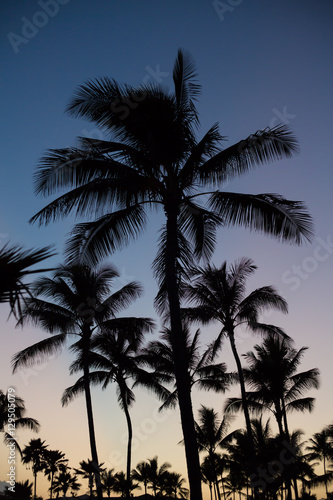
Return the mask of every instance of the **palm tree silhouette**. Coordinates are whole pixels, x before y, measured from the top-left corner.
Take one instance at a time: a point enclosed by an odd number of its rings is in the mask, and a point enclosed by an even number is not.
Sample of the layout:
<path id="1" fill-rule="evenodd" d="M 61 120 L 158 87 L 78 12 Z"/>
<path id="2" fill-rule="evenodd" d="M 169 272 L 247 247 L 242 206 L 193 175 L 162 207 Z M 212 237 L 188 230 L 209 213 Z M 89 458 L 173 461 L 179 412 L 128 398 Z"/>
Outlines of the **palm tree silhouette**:
<path id="1" fill-rule="evenodd" d="M 11 311 L 17 318 L 20 314 L 21 310 L 21 302 L 29 292 L 28 284 L 24 283 L 24 278 L 32 274 L 46 271 L 48 269 L 43 269 L 31 270 L 30 267 L 55 254 L 49 249 L 52 247 L 46 247 L 36 250 L 31 249 L 25 250 L 19 245 L 10 245 L 8 244 L 0 249 L 0 303 L 8 302 L 10 306 Z"/>
<path id="2" fill-rule="evenodd" d="M 307 456 L 309 460 L 319 460 L 323 462 L 323 466 L 324 474 L 317 483 L 323 483 L 325 486 L 326 496 L 327 500 L 329 498 L 328 485 L 329 482 L 333 481 L 333 471 L 328 471 L 327 466 L 328 462 L 333 462 L 333 444 L 332 433 L 329 426 L 327 426 L 319 432 L 315 433 L 309 440 L 309 444 L 305 450 L 309 452 Z"/>
<path id="3" fill-rule="evenodd" d="M 269 336 L 259 345 L 254 346 L 255 352 L 251 351 L 245 354 L 244 358 L 249 366 L 243 369 L 244 377 L 249 387 L 256 390 L 245 394 L 249 405 L 252 410 L 259 411 L 271 410 L 276 418 L 281 438 L 286 437 L 289 442 L 289 430 L 287 420 L 287 413 L 291 411 L 312 411 L 315 399 L 311 397 L 301 398 L 300 396 L 306 391 L 312 388 L 319 389 L 319 370 L 316 368 L 297 373 L 297 369 L 307 348 L 303 347 L 298 351 L 291 347 L 290 339 L 286 339 Z M 230 398 L 226 404 L 225 409 L 237 409 L 242 403 L 240 399 Z"/>
<path id="4" fill-rule="evenodd" d="M 33 288 L 35 297 L 28 298 L 26 308 L 22 311 L 21 323 L 25 324 L 30 321 L 48 331 L 52 336 L 25 349 L 15 355 L 13 361 L 13 371 L 47 355 L 60 351 L 69 337 L 76 336 L 80 339 L 72 345 L 71 349 L 79 355 L 83 376 L 92 460 L 96 466 L 96 486 L 99 500 L 102 500 L 102 491 L 100 482 L 95 434 L 89 376 L 89 367 L 91 342 L 94 331 L 111 319 L 122 309 L 141 294 L 141 287 L 133 281 L 112 294 L 110 292 L 114 280 L 118 275 L 117 271 L 110 266 L 93 269 L 87 265 L 76 265 L 60 266 L 52 278 L 41 277 L 35 284 Z"/>
<path id="5" fill-rule="evenodd" d="M 53 488 L 54 476 L 58 471 L 62 469 L 63 466 L 67 464 L 68 460 L 64 458 L 65 454 L 58 450 L 50 450 L 46 449 L 44 452 L 44 459 L 45 463 L 44 468 L 44 475 L 46 475 L 51 484 L 50 487 L 50 498 L 52 499 L 53 492 Z"/>
<path id="6" fill-rule="evenodd" d="M 166 471 L 163 478 L 163 489 L 167 497 L 175 499 L 179 498 L 181 499 L 185 499 L 188 497 L 189 491 L 184 485 L 185 479 L 179 473 L 175 472 Z"/>
<path id="7" fill-rule="evenodd" d="M 94 477 L 96 477 L 96 466 L 94 462 L 92 460 L 88 459 L 87 461 L 84 460 L 79 463 L 80 467 L 81 468 L 77 469 L 74 468 L 75 474 L 81 475 L 84 479 L 88 479 L 88 484 L 91 500 L 93 497 L 93 493 Z M 102 469 L 103 463 L 98 465 L 98 469 L 100 474 L 106 469 Z"/>
<path id="8" fill-rule="evenodd" d="M 165 461 L 160 467 L 158 464 L 158 457 L 156 456 L 147 460 L 149 482 L 150 486 L 153 491 L 154 497 L 158 496 L 159 487 L 163 484 L 163 480 L 166 473 L 171 466 L 171 464 Z"/>
<path id="9" fill-rule="evenodd" d="M 242 406 L 245 418 L 247 433 L 251 455 L 251 462 L 254 474 L 256 470 L 256 457 L 254 446 L 242 366 L 236 346 L 235 332 L 239 326 L 243 325 L 255 333 L 267 334 L 273 332 L 277 335 L 285 335 L 281 329 L 258 322 L 260 313 L 266 309 L 276 309 L 282 312 L 287 313 L 287 305 L 285 301 L 272 286 L 261 287 L 246 295 L 246 280 L 254 272 L 256 267 L 251 259 L 242 258 L 228 269 L 226 261 L 219 268 L 209 264 L 204 268 L 194 269 L 191 281 L 186 287 L 185 292 L 190 303 L 194 303 L 195 307 L 189 307 L 185 309 L 187 317 L 193 321 L 200 321 L 207 324 L 213 321 L 217 321 L 222 324 L 222 328 L 215 342 L 214 349 L 219 349 L 225 336 L 229 339 L 237 367 L 237 372 L 241 390 Z"/>
<path id="10" fill-rule="evenodd" d="M 42 439 L 38 438 L 36 439 L 31 439 L 28 445 L 26 445 L 22 452 L 22 463 L 27 464 L 32 463 L 32 470 L 34 478 L 34 499 L 36 499 L 37 473 L 43 470 L 45 466 L 45 457 L 44 453 L 48 446 L 44 444 L 46 442 L 40 440 Z"/>
<path id="11" fill-rule="evenodd" d="M 144 487 L 145 497 L 147 496 L 147 488 L 149 481 L 149 465 L 147 462 L 141 461 L 136 466 L 136 468 L 131 471 L 131 477 L 136 481 L 143 483 Z"/>
<path id="12" fill-rule="evenodd" d="M 5 492 L 6 497 L 5 498 L 11 497 L 22 500 L 31 500 L 33 484 L 29 483 L 29 479 L 24 482 L 16 481 L 15 484 L 15 492 L 8 489 Z"/>
<path id="13" fill-rule="evenodd" d="M 36 193 L 49 197 L 61 188 L 68 191 L 53 201 L 32 217 L 31 221 L 45 224 L 71 213 L 98 217 L 95 221 L 82 223 L 75 226 L 66 251 L 68 258 L 75 261 L 79 258 L 95 262 L 99 258 L 124 247 L 143 230 L 147 223 L 146 210 L 156 208 L 164 212 L 166 222 L 160 235 L 160 246 L 153 266 L 160 288 L 156 303 L 160 311 L 169 311 L 175 372 L 191 494 L 197 500 L 201 499 L 200 469 L 190 392 L 190 380 L 182 361 L 186 354 L 186 343 L 183 333 L 180 308 L 180 287 L 184 274 L 197 259 L 210 257 L 214 248 L 216 226 L 223 224 L 227 226 L 242 226 L 271 235 L 280 240 L 298 244 L 312 236 L 312 223 L 301 202 L 294 202 L 273 194 L 249 195 L 215 190 L 220 186 L 258 166 L 270 161 L 293 156 L 298 149 L 296 140 L 285 126 L 264 129 L 225 149 L 220 146 L 222 137 L 215 123 L 199 141 L 195 138 L 200 119 L 195 104 L 200 91 L 197 81 L 194 60 L 185 52 L 179 49 L 173 70 L 174 93 L 168 92 L 157 84 L 137 86 L 121 85 L 108 78 L 91 81 L 79 87 L 67 109 L 70 115 L 91 120 L 113 137 L 115 141 L 104 141 L 85 138 L 81 139 L 81 147 L 52 150 L 42 158 L 36 177 Z M 205 205 L 199 203 L 199 198 L 208 201 Z"/>
<path id="14" fill-rule="evenodd" d="M 117 493 L 120 493 L 122 498 L 127 498 L 128 492 L 129 490 L 130 494 L 135 489 L 139 487 L 138 483 L 134 483 L 131 479 L 130 485 L 128 485 L 127 477 L 126 477 L 125 473 L 121 471 L 115 474 L 115 482 L 113 487 L 113 491 Z"/>
<path id="15" fill-rule="evenodd" d="M 72 475 L 68 470 L 64 469 L 57 476 L 54 480 L 53 489 L 57 494 L 58 496 L 61 491 L 63 494 L 65 498 L 67 493 L 70 488 L 74 493 L 80 490 L 81 484 L 77 480 L 76 474 Z"/>
<path id="16" fill-rule="evenodd" d="M 139 365 L 138 350 L 142 341 L 144 333 L 152 331 L 154 324 L 149 318 L 131 318 L 114 318 L 104 323 L 102 332 L 95 334 L 91 342 L 90 367 L 96 370 L 89 373 L 90 383 L 99 384 L 105 389 L 109 383 L 115 383 L 118 397 L 118 401 L 125 414 L 128 430 L 127 463 L 127 470 L 126 475 L 129 486 L 131 481 L 131 453 L 133 429 L 129 409 L 135 400 L 134 394 L 128 384 L 128 380 L 131 379 L 136 382 L 151 385 L 149 374 L 140 369 Z M 68 404 L 76 395 L 84 390 L 84 377 L 81 377 L 74 385 L 65 390 L 62 400 L 63 404 Z M 82 369 L 83 360 L 79 358 L 71 365 L 71 373 Z M 128 499 L 131 491 L 128 490 Z"/>
<path id="17" fill-rule="evenodd" d="M 200 329 L 196 331 L 192 339 L 188 327 L 185 323 L 183 327 L 187 350 L 186 357 L 183 362 L 186 364 L 190 380 L 191 390 L 194 386 L 200 389 L 208 391 L 212 390 L 219 393 L 224 393 L 232 382 L 235 380 L 234 374 L 228 373 L 225 363 L 217 363 L 213 361 L 218 353 L 217 349 L 213 350 L 209 345 L 203 353 L 200 343 Z M 170 329 L 166 328 L 163 332 L 161 340 L 150 342 L 147 347 L 142 349 L 139 360 L 142 364 L 146 364 L 153 369 L 154 380 L 161 382 L 151 387 L 163 402 L 159 410 L 176 407 L 178 399 L 177 389 L 175 383 L 172 342 Z M 174 390 L 168 390 L 162 384 L 169 384 L 174 383 Z"/>
<path id="18" fill-rule="evenodd" d="M 5 393 L 0 390 L 0 432 L 4 432 L 4 442 L 6 445 L 14 441 L 15 441 L 15 446 L 21 454 L 21 449 L 18 443 L 17 443 L 15 435 L 13 436 L 8 432 L 4 429 L 7 427 L 7 429 L 12 429 L 8 425 L 10 416 L 9 407 L 9 392 Z M 25 417 L 26 410 L 24 400 L 16 395 L 16 392 L 14 397 L 15 403 L 15 426 L 15 430 L 20 428 L 24 428 L 38 432 L 40 426 L 39 422 L 35 419 L 30 417 Z M 14 393 L 10 393 L 13 397 Z"/>
<path id="19" fill-rule="evenodd" d="M 111 490 L 112 490 L 115 483 L 115 480 L 114 469 L 109 469 L 103 471 L 100 476 L 101 478 L 102 487 L 107 493 L 108 497 L 110 497 Z"/>
<path id="20" fill-rule="evenodd" d="M 198 441 L 199 451 L 206 451 L 208 454 L 208 458 L 210 462 L 211 469 L 214 474 L 214 481 L 218 499 L 221 500 L 221 496 L 219 487 L 217 474 L 216 451 L 218 446 L 222 446 L 223 442 L 226 438 L 230 439 L 232 435 L 227 436 L 227 433 L 229 426 L 233 419 L 232 415 L 224 415 L 221 421 L 219 420 L 217 412 L 213 408 L 209 408 L 201 404 L 201 408 L 198 410 L 199 416 L 198 423 L 196 423 L 197 441 Z"/>

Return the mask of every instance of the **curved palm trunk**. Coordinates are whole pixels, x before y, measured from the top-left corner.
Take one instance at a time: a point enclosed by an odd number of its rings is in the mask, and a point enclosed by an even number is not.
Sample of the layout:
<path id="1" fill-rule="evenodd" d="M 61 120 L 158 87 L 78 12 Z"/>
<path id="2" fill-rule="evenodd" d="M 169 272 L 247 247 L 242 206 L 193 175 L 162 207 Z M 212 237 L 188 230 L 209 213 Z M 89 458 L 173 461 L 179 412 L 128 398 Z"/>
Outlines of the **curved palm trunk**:
<path id="1" fill-rule="evenodd" d="M 242 403 L 243 409 L 246 425 L 250 454 L 251 462 L 251 475 L 254 478 L 257 474 L 257 462 L 256 457 L 253 437 L 250 419 L 248 407 L 247 402 L 245 384 L 244 378 L 243 371 L 238 353 L 236 348 L 234 334 L 233 330 L 230 327 L 228 330 L 228 336 L 230 341 L 231 347 L 236 363 L 239 379 L 241 391 Z M 258 498 L 258 492 L 256 487 L 254 487 L 254 496 Z"/>
<path id="2" fill-rule="evenodd" d="M 90 444 L 91 450 L 92 460 L 95 467 L 95 480 L 96 484 L 97 496 L 98 500 L 103 500 L 102 487 L 100 478 L 99 465 L 95 435 L 91 396 L 89 380 L 89 367 L 87 362 L 85 362 L 83 370 L 84 378 L 84 387 L 86 404 L 88 423 Z"/>
<path id="3" fill-rule="evenodd" d="M 132 428 L 132 424 L 128 408 L 123 390 L 121 388 L 121 394 L 122 402 L 127 423 L 128 431 L 127 457 L 127 461 L 126 482 L 126 499 L 129 500 L 130 498 L 130 492 L 131 470 L 131 460 L 132 438 L 133 433 Z"/>
<path id="4" fill-rule="evenodd" d="M 169 305 L 174 368 L 178 398 L 185 449 L 188 477 L 190 489 L 190 496 L 191 500 L 202 500 L 201 481 L 201 474 L 198 447 L 197 445 L 191 396 L 191 389 L 189 373 L 185 361 L 187 356 L 185 339 L 183 333 L 180 306 L 178 284 L 176 266 L 178 250 L 177 229 L 177 208 L 174 204 L 167 212 L 166 263 L 166 285 Z"/>

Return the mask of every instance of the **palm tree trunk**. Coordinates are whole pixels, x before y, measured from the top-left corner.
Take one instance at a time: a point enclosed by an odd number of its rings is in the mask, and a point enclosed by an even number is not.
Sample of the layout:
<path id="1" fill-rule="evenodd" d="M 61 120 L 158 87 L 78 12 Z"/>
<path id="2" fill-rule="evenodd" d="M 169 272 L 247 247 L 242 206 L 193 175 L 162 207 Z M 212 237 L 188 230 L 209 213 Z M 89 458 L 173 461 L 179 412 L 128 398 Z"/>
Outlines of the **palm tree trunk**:
<path id="1" fill-rule="evenodd" d="M 84 364 L 83 372 L 84 374 L 84 385 L 86 405 L 88 422 L 90 445 L 91 449 L 92 460 L 95 467 L 95 480 L 96 484 L 97 496 L 98 500 L 103 500 L 101 480 L 100 479 L 99 465 L 95 435 L 91 396 L 89 380 L 89 367 L 87 361 Z"/>
<path id="2" fill-rule="evenodd" d="M 289 428 L 288 427 L 286 411 L 285 404 L 283 397 L 281 398 L 282 412 L 282 413 L 284 425 L 284 430 L 285 438 L 287 441 L 289 445 L 291 445 L 290 440 Z M 290 500 L 292 499 L 291 482 L 291 478 L 289 474 L 289 478 L 288 476 L 286 481 L 287 493 L 287 499 Z M 296 495 L 296 491 L 295 489 L 295 493 Z"/>
<path id="3" fill-rule="evenodd" d="M 248 438 L 249 447 L 251 463 L 251 476 L 254 477 L 257 475 L 257 462 L 252 431 L 250 417 L 247 402 L 245 384 L 243 372 L 239 356 L 236 348 L 234 334 L 233 330 L 231 328 L 227 329 L 232 351 L 236 362 L 238 373 L 241 391 L 242 403 L 246 426 Z M 257 497 L 258 496 L 258 492 L 256 487 L 254 487 L 254 496 Z"/>
<path id="4" fill-rule="evenodd" d="M 177 269 L 178 242 L 177 235 L 177 206 L 171 203 L 171 207 L 167 213 L 166 260 L 166 287 L 167 291 L 170 315 L 171 331 L 171 339 L 173 351 L 173 357 L 176 383 L 184 442 L 188 477 L 190 489 L 190 500 L 202 500 L 201 479 L 201 474 L 198 447 L 197 445 L 191 396 L 191 387 L 187 364 L 183 361 L 187 359 L 186 345 L 182 325 L 179 296 Z"/>
<path id="5" fill-rule="evenodd" d="M 34 472 L 34 499 L 36 500 L 36 493 L 37 477 L 37 472 Z"/>
<path id="6" fill-rule="evenodd" d="M 122 402 L 127 423 L 128 431 L 128 435 L 127 456 L 127 460 L 126 483 L 126 499 L 129 500 L 130 498 L 130 492 L 131 470 L 131 458 L 132 436 L 132 425 L 130 416 L 124 393 L 122 389 L 121 390 L 121 394 Z"/>

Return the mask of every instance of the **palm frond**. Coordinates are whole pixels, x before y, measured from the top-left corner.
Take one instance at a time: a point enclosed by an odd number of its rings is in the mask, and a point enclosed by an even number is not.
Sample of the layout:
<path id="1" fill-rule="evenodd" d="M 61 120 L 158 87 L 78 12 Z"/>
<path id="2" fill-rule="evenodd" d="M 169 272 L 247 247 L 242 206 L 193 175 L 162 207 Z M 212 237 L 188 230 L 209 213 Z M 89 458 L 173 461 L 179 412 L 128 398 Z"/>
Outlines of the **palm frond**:
<path id="1" fill-rule="evenodd" d="M 252 230 L 264 233 L 276 238 L 281 241 L 293 243 L 300 245 L 304 240 L 311 241 L 313 237 L 313 224 L 311 216 L 307 213 L 305 205 L 301 202 L 288 200 L 277 194 L 261 194 L 255 195 L 226 192 L 215 192 L 211 197 L 209 201 L 210 206 L 222 219 L 225 225 L 243 226 Z"/>

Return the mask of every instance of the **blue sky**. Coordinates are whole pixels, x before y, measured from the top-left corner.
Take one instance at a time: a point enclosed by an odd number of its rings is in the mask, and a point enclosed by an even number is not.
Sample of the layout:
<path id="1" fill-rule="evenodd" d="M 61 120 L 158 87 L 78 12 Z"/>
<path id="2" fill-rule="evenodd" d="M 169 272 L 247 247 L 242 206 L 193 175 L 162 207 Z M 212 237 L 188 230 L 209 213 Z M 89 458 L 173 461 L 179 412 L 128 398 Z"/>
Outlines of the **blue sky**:
<path id="1" fill-rule="evenodd" d="M 332 3 L 328 1 L 229 0 L 218 2 L 191 0 L 161 2 L 125 0 L 71 0 L 33 1 L 3 0 L 0 7 L 2 68 L 1 73 L 2 117 L 1 151 L 2 173 L 0 188 L 0 244 L 8 241 L 30 247 L 54 244 L 58 253 L 49 264 L 60 263 L 64 240 L 74 221 L 70 219 L 40 228 L 27 222 L 46 202 L 34 195 L 33 176 L 38 161 L 47 149 L 75 145 L 77 136 L 103 137 L 96 125 L 68 117 L 64 110 L 75 89 L 90 78 L 108 76 L 120 82 L 138 84 L 149 79 L 171 89 L 172 67 L 179 47 L 188 50 L 196 61 L 202 91 L 198 104 L 201 122 L 200 136 L 216 121 L 230 145 L 259 129 L 285 122 L 292 130 L 300 143 L 300 153 L 294 158 L 263 166 L 232 182 L 226 189 L 251 193 L 276 192 L 292 200 L 304 200 L 315 221 L 315 241 L 301 247 L 293 247 L 241 229 L 221 229 L 213 259 L 216 264 L 246 256 L 254 260 L 259 269 L 249 283 L 249 289 L 268 284 L 274 284 L 288 301 L 290 313 L 286 316 L 274 315 L 268 319 L 283 327 L 295 340 L 297 348 L 308 346 L 301 369 L 320 367 L 322 388 L 315 394 L 317 401 L 315 411 L 309 415 L 290 417 L 293 428 L 302 427 L 308 436 L 332 421 L 332 293 L 333 263 L 331 134 L 332 130 Z M 28 373 L 11 376 L 10 359 L 15 352 L 43 338 L 43 332 L 28 328 L 23 331 L 16 329 L 13 320 L 7 321 L 7 307 L 1 307 L 2 338 L 1 361 L 1 390 L 13 385 L 26 402 L 29 414 L 41 421 L 40 437 L 65 452 L 73 466 L 90 455 L 83 399 L 62 410 L 60 400 L 62 390 L 73 382 L 68 375 L 69 355 L 65 353 Z M 156 412 L 158 402 L 150 395 L 139 392 L 133 412 L 138 444 L 133 457 L 133 464 L 158 454 L 160 461 L 168 461 L 185 474 L 184 450 L 177 443 L 181 438 L 178 413 L 174 411 L 163 420 Z M 152 304 L 156 287 L 150 267 L 162 218 L 153 214 L 145 235 L 127 249 L 110 259 L 120 270 L 119 286 L 133 278 L 144 283 L 145 295 L 132 307 L 133 314 L 156 316 Z M 121 437 L 125 430 L 125 422 L 111 389 L 93 392 L 101 460 L 119 470 L 126 449 Z M 194 405 L 209 404 L 221 412 L 224 398 L 194 393 Z M 259 340 L 244 335 L 238 339 L 240 353 L 248 351 Z M 0 480 L 4 480 L 7 465 L 6 448 L 1 448 Z M 221 355 L 231 369 L 235 369 L 228 346 Z M 20 440 L 25 444 L 34 436 L 24 431 Z M 213 336 L 212 329 L 204 332 L 204 342 Z M 22 468 L 18 473 L 23 480 L 30 473 Z M 116 450 L 120 454 L 118 460 L 112 455 Z"/>

